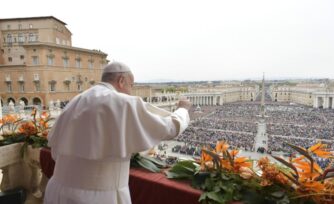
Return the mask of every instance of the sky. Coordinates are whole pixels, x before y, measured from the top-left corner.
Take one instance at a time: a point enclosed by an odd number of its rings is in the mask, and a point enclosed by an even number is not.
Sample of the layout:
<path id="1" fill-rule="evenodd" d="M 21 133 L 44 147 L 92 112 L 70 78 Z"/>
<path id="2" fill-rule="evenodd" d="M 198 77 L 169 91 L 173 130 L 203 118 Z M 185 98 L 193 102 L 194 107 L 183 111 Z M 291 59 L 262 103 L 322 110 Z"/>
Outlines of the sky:
<path id="1" fill-rule="evenodd" d="M 67 28 L 72 32 L 72 46 L 90 49 L 98 49 L 108 54 L 108 59 L 122 62 L 128 65 L 134 73 L 136 82 L 171 81 L 200 81 L 261 79 L 264 72 L 267 79 L 302 78 L 334 78 L 334 1 L 330 0 L 159 0 L 101 0 L 87 1 L 55 0 L 18 0 L 14 1 L 2 1 L 1 6 L 0 18 L 8 18 L 46 16 L 54 16 L 67 24 Z"/>

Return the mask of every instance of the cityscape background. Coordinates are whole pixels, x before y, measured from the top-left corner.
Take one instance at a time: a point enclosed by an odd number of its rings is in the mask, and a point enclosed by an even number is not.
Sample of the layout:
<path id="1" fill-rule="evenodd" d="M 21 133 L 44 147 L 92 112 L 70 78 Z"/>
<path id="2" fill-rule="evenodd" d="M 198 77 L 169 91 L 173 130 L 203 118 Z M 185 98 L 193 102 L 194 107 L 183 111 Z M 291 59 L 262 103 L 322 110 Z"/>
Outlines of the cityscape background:
<path id="1" fill-rule="evenodd" d="M 288 0 L 274 1 L 270 0 L 206 1 L 183 0 L 157 1 L 152 0 L 134 1 L 100 1 L 76 2 L 60 0 L 56 2 L 37 0 L 28 1 L 20 0 L 14 3 L 7 1 L 2 2 L 0 18 L 13 18 L 39 16 L 54 16 L 64 21 L 71 30 L 73 39 L 73 46 L 100 50 L 108 54 L 108 60 L 122 61 L 131 67 L 135 75 L 135 82 L 170 81 L 188 81 L 246 79 L 260 79 L 264 71 L 267 79 L 318 78 L 334 78 L 334 39 L 334 15 L 332 11 L 334 2 L 329 0 L 316 1 L 312 0 Z"/>

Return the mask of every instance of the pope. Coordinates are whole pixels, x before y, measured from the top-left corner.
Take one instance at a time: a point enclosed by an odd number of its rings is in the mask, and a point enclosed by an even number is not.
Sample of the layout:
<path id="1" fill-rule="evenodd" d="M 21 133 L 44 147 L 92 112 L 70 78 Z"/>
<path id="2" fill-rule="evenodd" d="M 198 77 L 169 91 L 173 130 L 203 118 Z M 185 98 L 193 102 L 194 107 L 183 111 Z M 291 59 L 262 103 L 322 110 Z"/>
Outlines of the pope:
<path id="1" fill-rule="evenodd" d="M 101 78 L 101 82 L 73 98 L 66 106 L 56 121 L 49 133 L 48 138 L 52 156 L 56 162 L 54 173 L 47 185 L 43 204 L 132 204 L 128 186 L 130 160 L 132 153 L 143 151 L 151 148 L 163 140 L 171 139 L 181 134 L 187 127 L 189 123 L 189 116 L 188 111 L 191 106 L 190 102 L 184 98 L 179 101 L 177 111 L 169 112 L 145 102 L 139 97 L 130 95 L 134 82 L 134 77 L 129 67 L 119 62 L 113 62 L 104 67 Z"/>

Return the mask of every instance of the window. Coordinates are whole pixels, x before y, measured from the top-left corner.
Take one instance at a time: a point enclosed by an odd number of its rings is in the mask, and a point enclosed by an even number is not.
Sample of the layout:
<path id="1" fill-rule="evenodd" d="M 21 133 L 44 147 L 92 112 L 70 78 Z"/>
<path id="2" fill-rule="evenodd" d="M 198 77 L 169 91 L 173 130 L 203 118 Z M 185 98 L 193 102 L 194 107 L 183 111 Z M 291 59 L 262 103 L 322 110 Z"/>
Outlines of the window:
<path id="1" fill-rule="evenodd" d="M 36 40 L 36 35 L 32 34 L 34 33 L 29 33 L 29 42 L 35 42 Z"/>
<path id="2" fill-rule="evenodd" d="M 60 44 L 60 40 L 57 36 L 56 39 L 56 44 Z"/>
<path id="3" fill-rule="evenodd" d="M 47 60 L 48 65 L 53 65 L 53 57 L 49 56 L 48 55 Z"/>
<path id="4" fill-rule="evenodd" d="M 70 84 L 68 83 L 64 83 L 64 87 L 65 91 L 69 92 L 70 90 Z"/>
<path id="5" fill-rule="evenodd" d="M 12 57 L 8 57 L 8 61 L 11 62 L 12 62 Z"/>
<path id="6" fill-rule="evenodd" d="M 33 41 L 33 34 L 31 33 L 29 33 L 29 37 L 28 41 L 31 42 Z"/>
<path id="7" fill-rule="evenodd" d="M 79 92 L 82 91 L 82 84 L 80 83 L 77 84 L 77 89 Z"/>
<path id="8" fill-rule="evenodd" d="M 63 64 L 66 69 L 69 65 L 69 59 L 67 58 L 63 58 Z"/>
<path id="9" fill-rule="evenodd" d="M 31 24 L 29 24 L 29 28 L 32 29 L 33 27 L 33 25 Z"/>
<path id="10" fill-rule="evenodd" d="M 25 90 L 25 88 L 24 83 L 19 83 L 19 92 L 24 92 Z"/>
<path id="11" fill-rule="evenodd" d="M 39 81 L 39 74 L 33 74 L 33 81 Z"/>
<path id="12" fill-rule="evenodd" d="M 12 36 L 13 35 L 9 34 L 7 36 L 7 42 L 8 46 L 11 46 L 13 41 Z"/>
<path id="13" fill-rule="evenodd" d="M 79 58 L 77 59 L 76 60 L 76 66 L 77 68 L 81 68 L 81 59 Z"/>
<path id="14" fill-rule="evenodd" d="M 93 62 L 89 62 L 88 65 L 89 69 L 93 69 Z"/>
<path id="15" fill-rule="evenodd" d="M 32 59 L 33 57 L 32 61 L 33 65 L 38 65 L 39 64 L 39 60 L 38 56 L 33 56 Z"/>
<path id="16" fill-rule="evenodd" d="M 19 33 L 18 36 L 18 42 L 20 43 L 24 43 L 24 37 L 22 33 Z"/>
<path id="17" fill-rule="evenodd" d="M 9 83 L 7 83 L 7 92 L 12 92 L 12 85 L 9 81 Z"/>
<path id="18" fill-rule="evenodd" d="M 9 25 L 7 25 L 7 29 L 10 30 L 11 26 Z"/>
<path id="19" fill-rule="evenodd" d="M 22 24 L 18 24 L 18 29 L 21 30 L 22 28 Z"/>
<path id="20" fill-rule="evenodd" d="M 24 55 L 20 55 L 20 59 L 23 60 L 24 59 Z"/>
<path id="21" fill-rule="evenodd" d="M 5 77 L 5 81 L 10 83 L 11 82 L 11 78 L 10 75 L 6 74 Z"/>
<path id="22" fill-rule="evenodd" d="M 39 82 L 35 82 L 35 90 L 36 92 L 40 92 L 40 82 L 38 81 Z"/>
<path id="23" fill-rule="evenodd" d="M 50 90 L 51 92 L 55 92 L 56 90 L 56 83 L 50 83 Z"/>

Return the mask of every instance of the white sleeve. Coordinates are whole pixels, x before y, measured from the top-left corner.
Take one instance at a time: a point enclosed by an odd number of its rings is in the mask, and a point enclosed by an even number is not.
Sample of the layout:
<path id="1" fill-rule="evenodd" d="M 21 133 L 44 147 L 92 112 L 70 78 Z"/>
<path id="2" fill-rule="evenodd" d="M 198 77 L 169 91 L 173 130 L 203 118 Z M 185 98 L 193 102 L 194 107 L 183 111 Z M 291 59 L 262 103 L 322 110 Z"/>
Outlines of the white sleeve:
<path id="1" fill-rule="evenodd" d="M 174 137 L 179 135 L 187 128 L 190 121 L 188 110 L 187 110 L 184 108 L 179 108 L 175 111 L 173 113 L 157 107 L 152 105 L 153 104 L 145 103 L 145 105 L 148 111 L 154 114 L 158 115 L 162 117 L 171 117 L 176 129 L 176 132 L 174 136 L 171 137 Z"/>
<path id="2" fill-rule="evenodd" d="M 187 110 L 183 108 L 179 108 L 173 113 L 144 102 L 138 98 L 136 102 L 132 101 L 132 105 L 129 106 L 127 121 L 127 133 L 126 135 L 127 139 L 125 142 L 127 146 L 123 148 L 129 153 L 129 151 L 133 153 L 143 151 L 148 149 L 156 145 L 162 141 L 171 139 L 182 133 L 187 127 L 189 123 L 189 115 Z"/>

